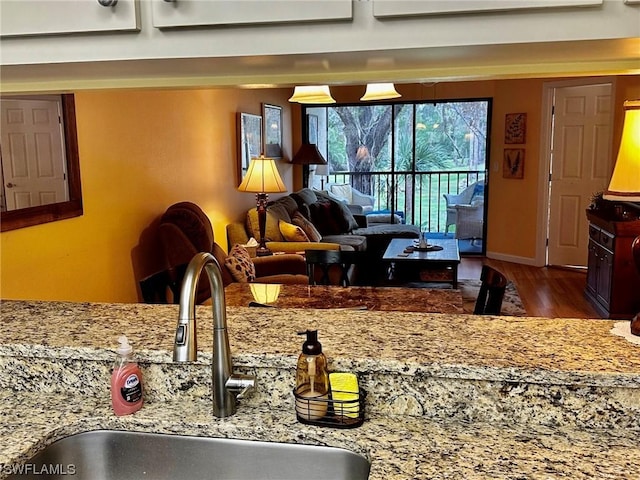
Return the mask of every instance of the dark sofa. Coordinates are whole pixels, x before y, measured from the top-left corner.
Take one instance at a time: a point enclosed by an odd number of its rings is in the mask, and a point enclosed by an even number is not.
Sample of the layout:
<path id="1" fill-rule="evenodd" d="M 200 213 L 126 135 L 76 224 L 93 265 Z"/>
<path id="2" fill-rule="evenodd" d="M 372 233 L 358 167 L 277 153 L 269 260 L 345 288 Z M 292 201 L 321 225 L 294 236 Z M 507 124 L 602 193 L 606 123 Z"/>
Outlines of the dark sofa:
<path id="1" fill-rule="evenodd" d="M 381 224 L 367 225 L 366 216 L 353 213 L 346 204 L 324 192 L 305 188 L 299 191 L 270 202 L 267 213 L 267 223 L 265 235 L 268 248 L 275 252 L 298 252 L 310 249 L 337 249 L 363 251 L 369 252 L 369 258 L 380 258 L 392 238 L 418 238 L 420 233 L 419 227 L 405 224 Z M 320 242 L 287 242 L 280 230 L 280 220 L 289 224 L 293 223 L 293 218 L 297 211 L 314 225 L 322 237 Z M 226 228 L 230 247 L 237 243 L 246 244 L 250 237 L 259 238 L 258 222 L 256 209 L 252 208 L 247 212 L 245 221 L 231 224 Z"/>

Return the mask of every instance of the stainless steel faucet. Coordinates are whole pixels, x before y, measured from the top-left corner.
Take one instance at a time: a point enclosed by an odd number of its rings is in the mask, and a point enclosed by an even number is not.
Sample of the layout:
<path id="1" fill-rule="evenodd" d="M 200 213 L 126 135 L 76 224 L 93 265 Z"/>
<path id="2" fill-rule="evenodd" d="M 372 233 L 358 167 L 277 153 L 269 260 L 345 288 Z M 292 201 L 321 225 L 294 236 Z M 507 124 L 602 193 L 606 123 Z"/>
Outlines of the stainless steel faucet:
<path id="1" fill-rule="evenodd" d="M 195 302 L 198 281 L 203 269 L 206 270 L 211 288 L 213 321 L 213 350 L 212 373 L 213 395 L 213 415 L 222 418 L 233 415 L 236 410 L 236 399 L 242 397 L 247 391 L 255 386 L 255 376 L 233 374 L 227 327 L 225 295 L 220 266 L 214 256 L 209 253 L 203 252 L 195 255 L 187 267 L 183 281 L 180 296 L 179 316 L 174 345 L 174 361 L 181 362 L 195 361 L 197 356 L 197 346 Z"/>

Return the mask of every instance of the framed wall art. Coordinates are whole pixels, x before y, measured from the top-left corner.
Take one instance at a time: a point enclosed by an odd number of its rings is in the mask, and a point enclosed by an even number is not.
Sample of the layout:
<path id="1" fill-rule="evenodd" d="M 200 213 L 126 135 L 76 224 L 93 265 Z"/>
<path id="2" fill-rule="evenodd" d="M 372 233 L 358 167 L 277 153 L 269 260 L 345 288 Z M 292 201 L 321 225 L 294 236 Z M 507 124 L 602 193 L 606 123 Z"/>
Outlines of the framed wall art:
<path id="1" fill-rule="evenodd" d="M 263 149 L 265 157 L 278 159 L 283 157 L 282 148 L 282 107 L 263 103 L 262 106 L 262 113 L 264 125 L 263 127 L 264 149 Z"/>
<path id="2" fill-rule="evenodd" d="M 512 149 L 504 149 L 503 174 L 504 178 L 522 179 L 524 175 L 524 169 L 525 149 L 519 148 Z"/>
<path id="3" fill-rule="evenodd" d="M 313 114 L 307 114 L 307 129 L 308 143 L 318 145 L 318 116 Z"/>
<path id="4" fill-rule="evenodd" d="M 522 144 L 526 143 L 526 123 L 527 113 L 511 113 L 505 115 L 505 144 Z"/>
<path id="5" fill-rule="evenodd" d="M 242 180 L 243 176 L 246 174 L 251 158 L 258 157 L 262 154 L 262 116 L 246 113 L 237 113 L 238 149 L 238 185 Z"/>

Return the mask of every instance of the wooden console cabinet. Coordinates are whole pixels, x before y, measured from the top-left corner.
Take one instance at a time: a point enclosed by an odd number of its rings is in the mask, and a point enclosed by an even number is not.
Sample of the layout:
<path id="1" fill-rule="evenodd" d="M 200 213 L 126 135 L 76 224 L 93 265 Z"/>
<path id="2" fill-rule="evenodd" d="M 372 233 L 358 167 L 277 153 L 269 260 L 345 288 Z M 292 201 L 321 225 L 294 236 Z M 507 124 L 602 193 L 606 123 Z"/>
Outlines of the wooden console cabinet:
<path id="1" fill-rule="evenodd" d="M 635 237 L 640 235 L 640 220 L 615 221 L 611 219 L 604 213 L 596 211 L 588 210 L 587 215 L 589 222 L 589 242 L 587 284 L 585 290 L 586 296 L 601 314 L 606 318 L 613 318 L 630 319 L 640 311 L 640 274 L 637 270 L 632 257 L 631 245 Z"/>

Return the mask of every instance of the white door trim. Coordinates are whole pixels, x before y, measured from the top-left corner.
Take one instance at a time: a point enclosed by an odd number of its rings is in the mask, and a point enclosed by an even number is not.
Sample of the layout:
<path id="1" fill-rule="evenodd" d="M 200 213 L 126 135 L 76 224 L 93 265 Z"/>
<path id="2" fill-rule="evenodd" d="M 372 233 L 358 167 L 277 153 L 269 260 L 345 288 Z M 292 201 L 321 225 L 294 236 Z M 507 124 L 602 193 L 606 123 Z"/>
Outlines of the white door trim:
<path id="1" fill-rule="evenodd" d="M 555 88 L 611 83 L 612 87 L 612 98 L 615 103 L 616 79 L 612 76 L 603 77 L 583 78 L 571 80 L 546 82 L 543 83 L 540 137 L 540 168 L 538 182 L 538 192 L 537 196 L 539 206 L 536 225 L 537 236 L 535 262 L 536 266 L 547 266 L 547 250 L 549 195 L 549 176 L 551 159 L 552 121 L 553 93 Z M 615 104 L 611 111 L 611 124 L 613 127 Z M 613 143 L 610 148 L 613 149 Z"/>

